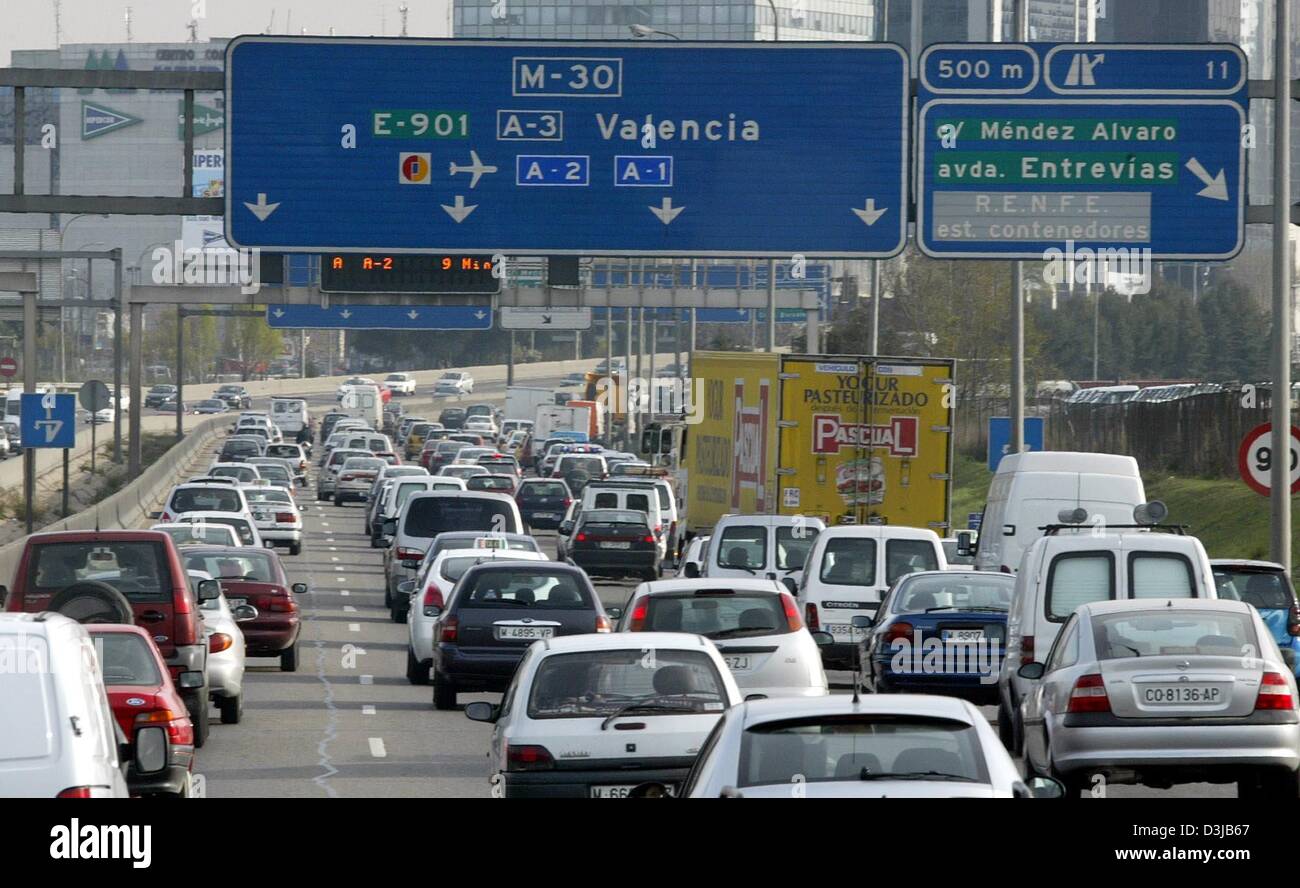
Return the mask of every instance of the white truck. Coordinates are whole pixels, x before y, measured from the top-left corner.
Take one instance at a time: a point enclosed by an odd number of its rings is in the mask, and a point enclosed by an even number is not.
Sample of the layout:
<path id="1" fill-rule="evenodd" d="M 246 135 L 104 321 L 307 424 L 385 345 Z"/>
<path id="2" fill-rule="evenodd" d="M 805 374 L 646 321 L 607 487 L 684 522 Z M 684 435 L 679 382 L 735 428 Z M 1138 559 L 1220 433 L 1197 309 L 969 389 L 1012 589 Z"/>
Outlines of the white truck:
<path id="1" fill-rule="evenodd" d="M 591 408 L 586 406 L 578 407 L 543 404 L 537 408 L 532 435 L 533 458 L 540 460 L 542 448 L 546 440 L 558 431 L 579 432 L 590 435 L 592 421 L 591 416 Z"/>
<path id="2" fill-rule="evenodd" d="M 383 402 L 378 387 L 374 385 L 344 385 L 342 395 L 338 411 L 348 416 L 365 420 L 373 428 L 377 430 L 382 427 L 383 411 Z"/>
<path id="3" fill-rule="evenodd" d="M 308 423 L 308 411 L 306 402 L 303 398 L 285 397 L 271 397 L 271 420 L 281 431 L 285 436 L 295 436 Z"/>
<path id="4" fill-rule="evenodd" d="M 545 405 L 554 404 L 553 392 L 550 388 L 516 385 L 507 387 L 504 414 L 504 420 L 523 420 L 534 421 L 539 407 Z"/>

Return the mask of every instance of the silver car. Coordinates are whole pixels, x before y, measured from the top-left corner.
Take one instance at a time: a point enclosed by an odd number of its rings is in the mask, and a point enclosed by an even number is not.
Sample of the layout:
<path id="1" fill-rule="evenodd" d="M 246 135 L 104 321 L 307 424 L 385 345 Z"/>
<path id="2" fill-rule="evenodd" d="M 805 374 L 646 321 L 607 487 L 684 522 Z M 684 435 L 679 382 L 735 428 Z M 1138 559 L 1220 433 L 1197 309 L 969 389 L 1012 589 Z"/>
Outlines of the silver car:
<path id="1" fill-rule="evenodd" d="M 834 695 L 813 698 L 750 700 L 727 710 L 681 789 L 681 796 L 700 798 L 1020 798 L 1060 796 L 1061 786 L 1048 777 L 1025 782 L 986 718 L 970 702 L 935 695 Z M 663 796 L 664 786 L 645 782 L 632 791 L 633 796 Z"/>
<path id="2" fill-rule="evenodd" d="M 618 624 L 618 632 L 684 632 L 703 635 L 715 644 L 744 696 L 823 696 L 829 691 L 817 643 L 804 626 L 802 616 L 792 596 L 773 579 L 702 579 L 661 580 L 641 583 L 632 594 Z"/>
<path id="3" fill-rule="evenodd" d="M 1066 621 L 1045 660 L 1021 665 L 1018 675 L 1032 682 L 1022 705 L 1027 773 L 1054 775 L 1071 794 L 1087 791 L 1104 781 L 1164 787 L 1185 782 L 1237 783 L 1240 796 L 1300 796 L 1300 718 L 1295 677 L 1255 609 L 1239 601 L 1147 598 L 1082 604 Z"/>
<path id="4" fill-rule="evenodd" d="M 331 499 L 335 492 L 336 481 L 339 471 L 346 460 L 350 458 L 369 458 L 373 456 L 369 451 L 341 449 L 331 451 L 324 459 L 322 467 L 317 475 L 317 487 L 316 500 Z"/>
<path id="5" fill-rule="evenodd" d="M 245 637 L 237 624 L 255 619 L 259 615 L 255 606 L 244 604 L 232 611 L 223 592 L 217 598 L 200 602 L 200 611 L 209 645 L 206 670 L 212 698 L 220 712 L 222 722 L 226 724 L 238 723 L 242 718 L 242 686 L 245 670 Z M 198 582 L 214 578 L 206 571 L 188 570 L 190 586 L 197 591 Z"/>

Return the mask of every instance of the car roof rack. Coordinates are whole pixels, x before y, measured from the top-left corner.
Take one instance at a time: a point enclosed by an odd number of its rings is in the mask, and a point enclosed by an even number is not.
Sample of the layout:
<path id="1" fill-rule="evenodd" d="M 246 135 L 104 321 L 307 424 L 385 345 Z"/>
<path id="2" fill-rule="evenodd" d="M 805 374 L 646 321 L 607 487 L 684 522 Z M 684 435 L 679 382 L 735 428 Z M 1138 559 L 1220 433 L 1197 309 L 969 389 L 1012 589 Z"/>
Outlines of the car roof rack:
<path id="1" fill-rule="evenodd" d="M 1099 527 L 1103 532 L 1116 529 L 1131 529 L 1158 530 L 1173 533 L 1177 535 L 1184 535 L 1188 525 L 1158 524 L 1118 524 L 1106 523 L 1100 526 L 1087 523 L 1081 524 L 1050 524 L 1037 528 L 1043 531 L 1045 536 L 1055 536 L 1062 530 L 1085 530 L 1092 531 Z"/>

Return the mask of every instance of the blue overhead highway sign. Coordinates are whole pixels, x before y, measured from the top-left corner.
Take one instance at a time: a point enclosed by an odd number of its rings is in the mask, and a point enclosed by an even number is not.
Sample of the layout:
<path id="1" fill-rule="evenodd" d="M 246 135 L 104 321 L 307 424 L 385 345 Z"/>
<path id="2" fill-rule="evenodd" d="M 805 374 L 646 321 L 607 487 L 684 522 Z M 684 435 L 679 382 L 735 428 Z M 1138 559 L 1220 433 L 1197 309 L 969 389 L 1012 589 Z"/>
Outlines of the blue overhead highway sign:
<path id="1" fill-rule="evenodd" d="M 885 257 L 902 250 L 907 229 L 908 67 L 904 52 L 893 44 L 485 41 L 245 36 L 227 45 L 226 236 L 231 245 L 289 252 L 375 251 L 465 251 L 526 255 Z"/>
<path id="2" fill-rule="evenodd" d="M 268 305 L 267 322 L 271 328 L 429 330 L 489 330 L 492 326 L 492 308 L 487 305 L 354 305 L 332 304 L 328 307 L 298 304 Z"/>
<path id="3" fill-rule="evenodd" d="M 1246 180 L 1244 134 L 1248 110 L 1247 60 L 1236 46 L 1159 44 L 938 44 L 925 49 L 920 65 L 918 140 L 919 198 L 916 215 L 920 248 L 930 256 L 956 258 L 1052 258 L 1045 251 L 1060 250 L 1066 258 L 1086 258 L 1076 251 L 1128 249 L 1116 259 L 1222 259 L 1235 255 L 1243 245 Z"/>
<path id="4" fill-rule="evenodd" d="M 76 396 L 72 394 L 38 393 L 21 394 L 20 412 L 20 435 L 22 448 L 71 448 L 75 446 L 76 428 Z"/>

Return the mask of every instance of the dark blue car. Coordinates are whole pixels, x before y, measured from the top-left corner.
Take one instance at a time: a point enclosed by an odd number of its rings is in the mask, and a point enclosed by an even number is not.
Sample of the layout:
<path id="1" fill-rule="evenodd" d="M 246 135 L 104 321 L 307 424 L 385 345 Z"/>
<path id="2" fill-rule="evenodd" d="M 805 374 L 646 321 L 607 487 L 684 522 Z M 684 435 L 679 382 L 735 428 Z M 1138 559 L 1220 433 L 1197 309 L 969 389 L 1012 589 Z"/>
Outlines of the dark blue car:
<path id="1" fill-rule="evenodd" d="M 860 647 L 864 680 L 877 693 L 930 693 L 956 696 L 979 704 L 997 701 L 997 680 L 1005 650 L 1007 616 L 1012 599 L 1015 581 L 1012 575 L 988 572 L 944 570 L 912 573 L 899 579 L 884 598 Z"/>

